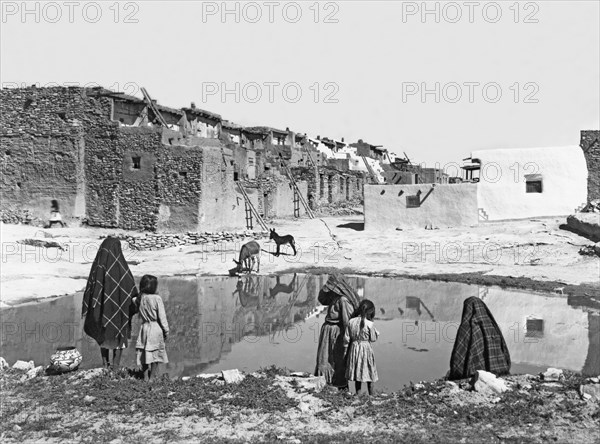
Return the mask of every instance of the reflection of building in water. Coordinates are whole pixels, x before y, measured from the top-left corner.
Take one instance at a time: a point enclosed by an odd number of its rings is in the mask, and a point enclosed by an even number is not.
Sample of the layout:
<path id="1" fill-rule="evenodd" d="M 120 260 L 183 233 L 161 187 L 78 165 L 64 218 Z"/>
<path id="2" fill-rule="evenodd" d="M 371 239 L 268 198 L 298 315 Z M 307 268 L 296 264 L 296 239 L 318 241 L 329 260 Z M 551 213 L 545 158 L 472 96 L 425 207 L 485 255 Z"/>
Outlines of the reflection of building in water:
<path id="1" fill-rule="evenodd" d="M 579 371 L 585 370 L 589 374 L 600 374 L 600 350 L 598 346 L 600 331 L 598 316 L 589 315 L 579 308 L 569 307 L 566 298 L 504 290 L 491 286 L 484 293 L 484 301 L 489 308 L 501 329 L 509 348 L 513 362 L 540 366 L 549 365 Z M 365 297 L 373 301 L 377 309 L 376 319 L 399 319 L 428 322 L 452 323 L 457 327 L 434 329 L 428 324 L 429 331 L 452 333 L 452 337 L 442 339 L 453 340 L 462 315 L 463 301 L 468 297 L 483 294 L 478 287 L 464 284 L 427 281 L 398 280 L 381 278 L 369 278 L 365 284 Z M 402 334 L 398 331 L 398 341 Z"/>
<path id="2" fill-rule="evenodd" d="M 199 373 L 228 354 L 234 345 L 249 336 L 275 335 L 292 325 L 315 315 L 315 309 L 320 307 L 316 297 L 328 277 L 298 274 L 294 282 L 292 275 L 243 277 L 240 286 L 237 279 L 216 277 L 159 278 L 159 292 L 163 299 L 171 330 L 167 348 L 170 361 L 166 369 L 172 377 Z M 595 312 L 569 306 L 566 298 L 503 290 L 491 287 L 485 294 L 485 301 L 499 325 L 508 344 L 513 362 L 541 366 L 555 366 L 593 374 L 600 374 L 600 316 Z M 75 345 L 83 354 L 82 368 L 100 367 L 102 363 L 98 345 L 82 333 L 81 307 L 82 293 L 50 301 L 1 310 L 1 354 L 11 364 L 18 359 L 34 360 L 37 365 L 45 365 L 58 347 Z M 420 333 L 427 333 L 426 339 L 432 340 L 431 332 L 448 332 L 449 350 L 461 319 L 463 302 L 467 297 L 480 295 L 479 287 L 455 283 L 377 278 L 362 278 L 349 276 L 348 282 L 376 304 L 378 322 L 396 319 L 419 323 Z M 132 339 L 123 356 L 123 365 L 135 367 L 135 343 L 139 329 L 139 319 L 136 315 L 133 322 Z M 402 341 L 399 328 L 396 337 L 389 337 L 388 341 Z M 239 288 L 247 292 L 241 304 Z M 271 291 L 278 288 L 284 291 Z"/>
<path id="3" fill-rule="evenodd" d="M 278 285 L 285 286 L 292 284 L 293 276 L 283 276 L 279 278 L 266 276 L 244 276 L 240 280 L 220 277 L 168 278 L 159 279 L 159 292 L 163 298 L 171 331 L 167 347 L 170 362 L 167 366 L 167 370 L 172 377 L 199 373 L 231 351 L 231 347 L 246 336 L 259 336 L 272 334 L 305 317 L 316 305 L 315 295 L 307 293 L 308 283 L 318 278 L 298 275 L 291 293 L 282 292 L 278 294 L 269 292 Z M 137 335 L 138 327 L 133 331 Z M 127 366 L 135 364 L 127 362 Z"/>
<path id="4" fill-rule="evenodd" d="M 82 293 L 64 297 L 45 302 L 28 304 L 12 308 L 2 309 L 0 316 L 1 321 L 0 354 L 11 364 L 18 360 L 34 360 L 36 365 L 42 365 L 49 364 L 50 357 L 58 347 L 76 346 L 80 351 L 82 347 L 82 333 L 81 307 Z"/>
<path id="5" fill-rule="evenodd" d="M 551 362 L 554 366 L 579 371 L 583 369 L 588 350 L 588 329 L 594 327 L 589 324 L 587 314 L 581 310 L 569 307 L 565 297 L 556 297 L 490 288 L 485 301 L 502 330 L 510 350 L 512 362 L 543 366 Z"/>
<path id="6" fill-rule="evenodd" d="M 240 294 L 240 303 L 243 297 L 245 301 L 236 312 L 234 324 L 243 326 L 241 330 L 242 336 L 260 336 L 274 334 L 279 330 L 284 329 L 297 322 L 302 321 L 306 318 L 317 304 L 315 290 L 319 277 L 310 275 L 295 275 L 291 276 L 273 276 L 269 277 L 247 276 L 242 278 L 238 283 L 234 294 Z M 256 290 L 256 295 L 250 295 L 245 292 L 245 288 L 252 288 Z M 258 284 L 250 283 L 255 280 L 261 280 Z"/>

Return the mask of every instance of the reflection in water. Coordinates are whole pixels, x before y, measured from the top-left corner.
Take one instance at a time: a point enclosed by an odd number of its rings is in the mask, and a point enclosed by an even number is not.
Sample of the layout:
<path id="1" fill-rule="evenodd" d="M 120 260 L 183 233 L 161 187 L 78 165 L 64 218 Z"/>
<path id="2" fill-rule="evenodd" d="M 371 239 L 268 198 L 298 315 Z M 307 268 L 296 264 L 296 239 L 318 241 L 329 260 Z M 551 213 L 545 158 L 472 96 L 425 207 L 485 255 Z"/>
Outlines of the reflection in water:
<path id="1" fill-rule="evenodd" d="M 376 325 L 382 336 L 374 346 L 382 387 L 395 390 L 408 382 L 443 377 L 448 369 L 453 342 L 461 319 L 463 301 L 470 296 L 481 296 L 492 312 L 506 339 L 513 363 L 512 372 L 535 372 L 551 366 L 597 375 L 600 371 L 600 317 L 597 310 L 569 306 L 567 298 L 452 283 L 376 278 L 348 277 L 350 284 L 375 303 L 377 310 Z M 316 296 L 328 276 L 295 274 L 282 276 L 200 277 L 159 279 L 159 292 L 163 298 L 171 330 L 167 346 L 170 362 L 162 369 L 174 377 L 234 368 L 250 371 L 273 364 L 297 370 L 313 371 L 319 331 L 324 318 Z M 11 364 L 18 359 L 33 359 L 37 365 L 45 365 L 57 347 L 75 346 L 83 353 L 82 369 L 102 366 L 98 345 L 82 333 L 81 310 L 82 293 L 50 301 L 1 310 L 1 355 Z M 135 342 L 140 322 L 135 316 L 130 346 L 123 354 L 123 365 L 135 367 Z"/>

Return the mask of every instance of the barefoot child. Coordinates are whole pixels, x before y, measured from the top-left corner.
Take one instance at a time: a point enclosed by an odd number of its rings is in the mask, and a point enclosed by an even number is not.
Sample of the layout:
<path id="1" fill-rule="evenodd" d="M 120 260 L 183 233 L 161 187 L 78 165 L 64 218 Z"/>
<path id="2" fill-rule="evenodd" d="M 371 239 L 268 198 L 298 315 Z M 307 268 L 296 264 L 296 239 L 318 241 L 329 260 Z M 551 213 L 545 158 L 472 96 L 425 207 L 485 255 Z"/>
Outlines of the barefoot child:
<path id="1" fill-rule="evenodd" d="M 373 321 L 375 314 L 375 306 L 371 301 L 366 299 L 361 301 L 358 307 L 349 321 L 345 331 L 344 342 L 344 346 L 349 348 L 347 354 L 347 359 L 346 378 L 350 381 L 355 381 L 356 395 L 361 391 L 362 382 L 366 382 L 369 395 L 373 395 L 373 383 L 378 380 L 378 376 L 371 342 L 375 342 L 379 336 L 379 332 L 375 328 Z"/>
<path id="2" fill-rule="evenodd" d="M 142 323 L 138 337 L 136 346 L 137 364 L 142 367 L 145 381 L 156 377 L 159 363 L 167 363 L 168 361 L 165 345 L 169 330 L 162 298 L 156 293 L 157 289 L 157 277 L 149 275 L 144 275 L 140 282 L 139 313 Z"/>

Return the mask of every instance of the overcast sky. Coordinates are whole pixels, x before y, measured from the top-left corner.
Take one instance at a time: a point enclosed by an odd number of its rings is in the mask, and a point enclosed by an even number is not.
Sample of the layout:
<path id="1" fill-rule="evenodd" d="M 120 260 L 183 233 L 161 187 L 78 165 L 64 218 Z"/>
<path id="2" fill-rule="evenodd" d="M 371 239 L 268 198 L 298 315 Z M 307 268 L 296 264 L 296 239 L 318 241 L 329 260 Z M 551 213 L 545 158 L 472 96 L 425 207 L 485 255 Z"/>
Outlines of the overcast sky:
<path id="1" fill-rule="evenodd" d="M 120 2 L 82 2 L 28 3 L 29 13 L 23 15 L 22 2 L 2 2 L 1 75 L 3 84 L 93 83 L 141 96 L 138 88 L 144 86 L 163 106 L 188 107 L 190 102 L 240 124 L 268 126 L 352 141 L 360 138 L 398 153 L 405 151 L 412 160 L 429 163 L 459 161 L 475 149 L 578 145 L 580 129 L 600 129 L 600 10 L 598 1 L 478 2 L 426 2 L 429 13 L 423 15 L 423 3 L 382 1 L 310 2 L 227 2 L 230 13 L 223 16 L 223 2 Z"/>

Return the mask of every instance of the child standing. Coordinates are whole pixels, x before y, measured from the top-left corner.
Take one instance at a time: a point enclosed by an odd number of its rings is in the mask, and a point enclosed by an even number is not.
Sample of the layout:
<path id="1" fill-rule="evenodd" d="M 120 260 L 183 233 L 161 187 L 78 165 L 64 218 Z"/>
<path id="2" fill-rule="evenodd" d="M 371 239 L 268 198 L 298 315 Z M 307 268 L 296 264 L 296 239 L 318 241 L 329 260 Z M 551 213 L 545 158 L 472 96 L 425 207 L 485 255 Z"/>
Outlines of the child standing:
<path id="1" fill-rule="evenodd" d="M 344 338 L 344 347 L 349 347 L 347 354 L 347 359 L 346 378 L 350 381 L 354 381 L 357 395 L 360 391 L 362 386 L 362 382 L 366 382 L 369 395 L 373 395 L 373 383 L 378 380 L 378 376 L 371 342 L 375 342 L 378 338 L 379 334 L 374 325 L 373 321 L 375 314 L 375 306 L 371 301 L 366 299 L 361 301 L 358 307 L 352 316 L 346 328 Z"/>
<path id="2" fill-rule="evenodd" d="M 157 277 L 150 275 L 144 275 L 140 282 L 139 313 L 142 323 L 137 340 L 136 347 L 137 364 L 142 367 L 145 380 L 151 379 L 157 376 L 158 366 L 159 363 L 168 363 L 168 359 L 165 346 L 165 342 L 168 336 L 169 328 L 162 299 L 157 293 Z"/>

